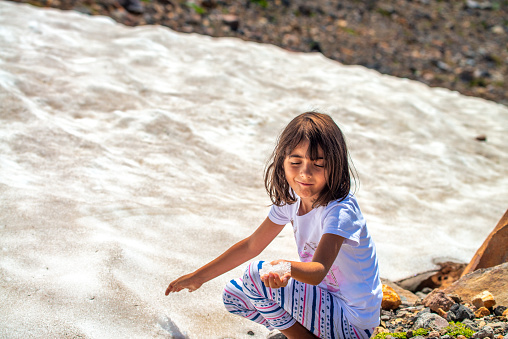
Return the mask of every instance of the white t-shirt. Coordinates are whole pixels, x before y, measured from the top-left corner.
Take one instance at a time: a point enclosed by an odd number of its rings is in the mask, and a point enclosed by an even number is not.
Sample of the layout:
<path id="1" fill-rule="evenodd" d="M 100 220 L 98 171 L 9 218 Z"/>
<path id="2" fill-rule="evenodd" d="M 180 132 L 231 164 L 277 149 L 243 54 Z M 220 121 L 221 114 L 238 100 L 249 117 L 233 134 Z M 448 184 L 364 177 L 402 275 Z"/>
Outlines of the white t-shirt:
<path id="1" fill-rule="evenodd" d="M 318 286 L 337 296 L 342 300 L 348 320 L 356 326 L 362 329 L 370 329 L 379 325 L 379 316 L 382 297 L 382 287 L 379 276 L 379 272 L 375 246 L 367 229 L 366 224 L 355 197 L 351 194 L 341 202 L 333 201 L 326 206 L 315 208 L 306 214 L 301 216 L 297 214 L 300 204 L 300 197 L 296 203 L 279 207 L 272 205 L 268 218 L 277 225 L 284 225 L 292 223 L 299 255 L 302 262 L 310 262 L 323 234 L 328 233 L 339 235 L 345 239 L 337 256 L 326 277 Z"/>

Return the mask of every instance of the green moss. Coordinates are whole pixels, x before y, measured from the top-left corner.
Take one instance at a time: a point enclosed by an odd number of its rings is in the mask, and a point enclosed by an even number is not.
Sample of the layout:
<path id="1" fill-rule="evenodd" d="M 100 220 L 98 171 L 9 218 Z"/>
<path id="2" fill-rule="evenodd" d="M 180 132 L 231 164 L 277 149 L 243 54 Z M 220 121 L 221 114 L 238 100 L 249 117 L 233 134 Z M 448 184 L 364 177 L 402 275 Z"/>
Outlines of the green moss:
<path id="1" fill-rule="evenodd" d="M 395 338 L 404 339 L 408 339 L 407 337 L 407 333 L 405 332 L 397 332 L 395 333 L 379 333 L 373 338 L 371 339 L 384 339 L 388 336 L 391 336 Z M 428 335 L 429 331 L 429 330 L 422 328 L 419 329 L 413 332 L 413 337 L 416 336 L 424 336 Z"/>
<path id="2" fill-rule="evenodd" d="M 250 0 L 251 3 L 255 3 L 262 7 L 263 8 L 267 8 L 268 6 L 268 1 L 266 0 Z"/>
<path id="3" fill-rule="evenodd" d="M 347 33 L 354 36 L 357 36 L 358 34 L 354 29 L 347 27 L 341 27 L 342 30 Z"/>
<path id="4" fill-rule="evenodd" d="M 395 333 L 379 333 L 372 339 L 384 339 L 388 336 L 391 336 L 395 338 L 406 339 L 407 339 L 406 332 L 399 332 Z"/>
<path id="5" fill-rule="evenodd" d="M 497 67 L 504 65 L 502 64 L 504 63 L 502 58 L 496 55 L 490 54 L 492 55 L 489 55 L 487 60 L 494 63 Z"/>
<path id="6" fill-rule="evenodd" d="M 469 86 L 472 87 L 486 87 L 488 84 L 486 80 L 482 78 L 476 78 L 469 82 Z"/>
<path id="7" fill-rule="evenodd" d="M 377 12 L 383 16 L 390 17 L 392 13 L 389 11 L 382 8 L 377 8 L 376 11 Z"/>
<path id="8" fill-rule="evenodd" d="M 450 322 L 448 327 L 445 328 L 446 334 L 450 336 L 455 338 L 460 335 L 466 336 L 464 337 L 469 338 L 475 333 L 460 322 Z M 403 339 L 407 339 L 407 332 L 398 332 L 394 333 L 379 333 L 372 339 L 386 339 L 387 336 L 390 336 L 394 338 Z M 413 337 L 420 336 L 424 337 L 428 335 L 430 330 L 421 328 L 413 332 Z"/>
<path id="9" fill-rule="evenodd" d="M 429 330 L 424 328 L 420 328 L 413 332 L 413 336 L 427 336 L 429 332 Z"/>
<path id="10" fill-rule="evenodd" d="M 197 3 L 190 2 L 185 3 L 186 6 L 193 9 L 196 13 L 201 15 L 206 13 L 206 10 L 202 7 L 196 4 Z"/>
<path id="11" fill-rule="evenodd" d="M 446 327 L 445 329 L 447 334 L 453 337 L 457 337 L 458 335 L 462 335 L 466 337 L 467 338 L 471 337 L 474 333 L 475 332 L 468 328 L 462 323 L 460 322 L 453 323 L 455 322 L 449 322 L 450 326 Z"/>

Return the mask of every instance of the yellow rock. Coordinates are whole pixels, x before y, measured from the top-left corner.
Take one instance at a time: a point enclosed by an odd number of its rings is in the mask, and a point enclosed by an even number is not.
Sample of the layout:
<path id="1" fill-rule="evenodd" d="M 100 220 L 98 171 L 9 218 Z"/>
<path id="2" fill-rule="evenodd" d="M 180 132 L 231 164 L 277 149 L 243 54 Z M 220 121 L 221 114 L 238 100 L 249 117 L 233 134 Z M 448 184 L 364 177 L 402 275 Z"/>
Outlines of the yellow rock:
<path id="1" fill-rule="evenodd" d="M 489 308 L 489 309 L 493 307 L 496 303 L 496 302 L 493 295 L 488 291 L 484 291 L 483 293 L 482 291 L 482 299 L 484 303 L 484 307 Z"/>
<path id="2" fill-rule="evenodd" d="M 496 303 L 496 302 L 493 296 L 490 292 L 485 290 L 474 297 L 472 300 L 473 305 L 478 309 L 482 307 L 489 308 L 493 307 Z"/>
<path id="3" fill-rule="evenodd" d="M 401 300 L 399 296 L 395 291 L 394 289 L 384 284 L 382 285 L 383 297 L 381 307 L 385 310 L 390 310 L 397 309 L 401 304 Z"/>
<path id="4" fill-rule="evenodd" d="M 490 315 L 490 311 L 486 308 L 485 307 L 480 307 L 475 313 L 475 317 L 477 318 L 481 318 Z"/>

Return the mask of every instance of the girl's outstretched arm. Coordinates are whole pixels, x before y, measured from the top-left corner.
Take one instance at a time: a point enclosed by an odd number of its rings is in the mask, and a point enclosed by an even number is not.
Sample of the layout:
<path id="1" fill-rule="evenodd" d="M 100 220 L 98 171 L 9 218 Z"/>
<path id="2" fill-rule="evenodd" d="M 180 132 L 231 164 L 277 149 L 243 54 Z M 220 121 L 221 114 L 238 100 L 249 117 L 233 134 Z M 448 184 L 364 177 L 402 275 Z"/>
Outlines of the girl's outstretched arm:
<path id="1" fill-rule="evenodd" d="M 172 292 L 178 292 L 185 288 L 191 291 L 198 289 L 202 284 L 224 273 L 253 258 L 262 252 L 270 243 L 283 229 L 285 225 L 278 225 L 274 223 L 267 217 L 263 223 L 259 226 L 253 234 L 230 247 L 227 251 L 212 261 L 193 272 L 183 276 L 171 282 L 167 288 L 165 294 L 167 295 Z"/>
<path id="2" fill-rule="evenodd" d="M 262 277 L 262 279 L 267 287 L 274 288 L 286 287 L 289 276 L 301 282 L 313 285 L 319 285 L 326 276 L 337 256 L 344 240 L 344 238 L 340 236 L 332 234 L 324 234 L 321 239 L 315 252 L 311 262 L 299 262 L 291 261 L 291 273 L 280 278 L 278 274 L 270 273 L 269 275 Z M 272 264 L 278 263 L 280 260 L 272 262 Z"/>

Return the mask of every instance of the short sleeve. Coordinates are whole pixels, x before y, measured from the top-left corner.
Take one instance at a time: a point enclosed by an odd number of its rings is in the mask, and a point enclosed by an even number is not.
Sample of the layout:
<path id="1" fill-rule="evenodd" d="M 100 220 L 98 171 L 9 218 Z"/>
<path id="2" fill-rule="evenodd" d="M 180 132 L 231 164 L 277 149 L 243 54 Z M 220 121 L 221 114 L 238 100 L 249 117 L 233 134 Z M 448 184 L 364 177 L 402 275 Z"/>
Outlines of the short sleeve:
<path id="1" fill-rule="evenodd" d="M 291 220 L 290 214 L 289 212 L 288 205 L 280 206 L 272 205 L 269 212 L 268 216 L 271 221 L 276 224 L 280 225 L 284 225 L 288 224 Z"/>
<path id="2" fill-rule="evenodd" d="M 364 222 L 361 212 L 356 210 L 354 206 L 338 204 L 330 208 L 324 220 L 324 228 L 323 233 L 335 234 L 345 238 L 344 243 L 348 244 L 356 248 L 360 243 L 360 238 Z"/>

